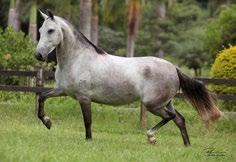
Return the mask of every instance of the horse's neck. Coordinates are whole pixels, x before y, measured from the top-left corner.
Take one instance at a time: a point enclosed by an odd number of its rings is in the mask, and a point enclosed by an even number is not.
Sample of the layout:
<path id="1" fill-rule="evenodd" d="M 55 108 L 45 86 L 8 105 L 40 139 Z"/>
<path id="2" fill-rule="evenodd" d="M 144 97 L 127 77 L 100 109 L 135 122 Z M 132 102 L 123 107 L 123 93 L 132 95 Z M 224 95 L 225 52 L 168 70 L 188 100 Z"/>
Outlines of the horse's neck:
<path id="1" fill-rule="evenodd" d="M 69 24 L 68 24 L 63 20 L 59 19 L 61 23 L 61 25 L 63 29 L 63 40 L 57 49 L 57 60 L 58 66 L 61 70 L 65 68 L 70 68 L 73 64 L 73 63 L 79 59 L 83 59 L 80 61 L 88 62 L 86 61 L 92 60 L 92 58 L 96 57 L 96 52 L 95 54 L 94 50 L 91 50 L 91 46 L 85 43 L 86 42 L 82 36 Z"/>
<path id="2" fill-rule="evenodd" d="M 70 56 L 70 54 L 71 52 L 69 48 L 67 43 L 63 42 L 64 43 L 61 43 L 57 49 L 57 63 L 60 69 L 63 69 L 66 64 L 69 64 L 70 59 L 71 61 Z"/>
<path id="3" fill-rule="evenodd" d="M 60 45 L 57 50 L 57 58 L 58 68 L 61 70 L 70 69 L 73 64 L 79 59 L 81 59 L 81 62 L 88 63 L 89 65 L 89 61 L 95 58 L 96 56 L 95 52 L 88 47 L 87 47 L 77 40 L 71 40 L 65 37 L 63 42 Z"/>

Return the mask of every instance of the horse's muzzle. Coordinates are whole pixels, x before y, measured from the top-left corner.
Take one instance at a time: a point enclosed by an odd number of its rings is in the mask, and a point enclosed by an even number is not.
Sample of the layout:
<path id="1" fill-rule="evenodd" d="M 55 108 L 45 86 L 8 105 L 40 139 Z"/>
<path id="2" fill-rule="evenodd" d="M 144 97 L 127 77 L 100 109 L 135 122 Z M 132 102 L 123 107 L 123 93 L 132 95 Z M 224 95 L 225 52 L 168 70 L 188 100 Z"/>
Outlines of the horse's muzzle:
<path id="1" fill-rule="evenodd" d="M 44 61 L 43 57 L 41 53 L 36 52 L 35 54 L 35 58 L 40 61 Z"/>

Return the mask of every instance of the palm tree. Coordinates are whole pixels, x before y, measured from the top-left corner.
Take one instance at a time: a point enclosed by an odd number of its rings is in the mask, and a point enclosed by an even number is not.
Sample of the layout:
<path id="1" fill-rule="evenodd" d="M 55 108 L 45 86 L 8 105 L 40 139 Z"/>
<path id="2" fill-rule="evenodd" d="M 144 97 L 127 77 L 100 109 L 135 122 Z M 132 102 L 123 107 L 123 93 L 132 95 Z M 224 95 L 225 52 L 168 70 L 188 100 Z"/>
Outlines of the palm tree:
<path id="1" fill-rule="evenodd" d="M 126 17 L 126 6 L 127 8 L 125 1 L 115 0 L 100 0 L 100 10 L 99 8 L 101 19 L 101 23 L 104 25 L 108 25 L 108 26 L 112 24 L 116 24 L 118 19 L 121 17 Z"/>
<path id="2" fill-rule="evenodd" d="M 92 1 L 90 0 L 80 0 L 80 19 L 79 28 L 82 33 L 90 40 L 91 40 L 91 35 L 90 37 L 91 29 L 91 13 Z"/>
<path id="3" fill-rule="evenodd" d="M 11 0 L 10 3 L 10 7 L 8 17 L 8 26 L 12 26 L 15 31 L 19 31 L 20 29 L 20 0 Z"/>
<path id="4" fill-rule="evenodd" d="M 145 1 L 143 0 L 132 0 L 122 1 L 122 2 L 119 0 L 101 0 L 102 19 L 102 23 L 105 24 L 109 24 L 107 23 L 111 22 L 114 24 L 115 20 L 116 22 L 120 16 L 128 17 L 127 22 L 123 22 L 126 24 L 127 24 L 127 34 L 128 32 L 127 41 L 127 56 L 130 57 L 134 56 L 135 41 L 138 29 L 139 24 L 141 7 L 141 3 Z M 126 10 L 127 12 L 124 11 Z"/>
<path id="5" fill-rule="evenodd" d="M 128 30 L 127 47 L 127 57 L 132 57 L 134 56 L 135 42 L 136 37 L 138 29 L 140 18 L 140 0 L 129 0 L 128 3 Z"/>
<path id="6" fill-rule="evenodd" d="M 98 0 L 92 0 L 92 10 L 91 25 L 91 40 L 96 46 L 98 43 L 98 21 L 99 23 L 98 10 L 99 6 L 98 4 Z"/>

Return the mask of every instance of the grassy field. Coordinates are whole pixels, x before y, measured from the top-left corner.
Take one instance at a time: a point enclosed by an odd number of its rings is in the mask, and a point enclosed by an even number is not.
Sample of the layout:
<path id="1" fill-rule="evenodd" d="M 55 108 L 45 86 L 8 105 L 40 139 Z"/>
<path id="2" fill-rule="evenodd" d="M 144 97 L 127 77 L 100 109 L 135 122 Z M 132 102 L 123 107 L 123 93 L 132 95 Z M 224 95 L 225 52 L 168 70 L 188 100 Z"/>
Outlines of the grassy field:
<path id="1" fill-rule="evenodd" d="M 204 128 L 190 105 L 182 101 L 175 101 L 178 110 L 186 117 L 187 125 L 191 142 L 191 147 L 184 147 L 179 131 L 172 121 L 161 129 L 157 134 L 157 145 L 148 145 L 146 137 L 146 130 L 139 129 L 139 109 L 133 110 L 127 109 L 127 105 L 120 107 L 115 107 L 93 104 L 93 141 L 85 141 L 84 136 L 84 130 L 81 111 L 78 103 L 69 98 L 63 99 L 64 98 L 48 100 L 46 104 L 46 111 L 53 123 L 51 130 L 47 130 L 38 120 L 35 116 L 34 111 L 34 96 L 26 95 L 21 97 L 17 97 L 11 100 L 0 102 L 0 161 L 6 162 L 11 161 L 21 162 L 36 161 L 94 161 L 98 162 L 103 161 L 127 161 L 131 162 L 144 161 L 178 161 L 182 162 L 197 161 L 236 161 L 236 119 L 231 117 L 226 116 L 209 129 Z M 148 128 L 154 125 L 161 119 L 148 113 Z"/>

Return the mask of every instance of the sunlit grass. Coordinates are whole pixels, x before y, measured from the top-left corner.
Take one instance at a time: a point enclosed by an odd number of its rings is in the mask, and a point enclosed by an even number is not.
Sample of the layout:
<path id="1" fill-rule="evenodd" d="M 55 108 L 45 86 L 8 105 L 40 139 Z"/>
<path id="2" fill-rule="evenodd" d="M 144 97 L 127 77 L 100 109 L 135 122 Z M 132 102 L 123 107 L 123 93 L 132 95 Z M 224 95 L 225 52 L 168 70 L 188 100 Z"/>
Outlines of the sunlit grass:
<path id="1" fill-rule="evenodd" d="M 45 107 L 47 114 L 51 117 L 53 124 L 51 130 L 47 130 L 36 117 L 34 111 L 34 95 L 26 95 L 9 101 L 0 102 L 0 161 L 81 161 L 162 161 L 236 161 L 236 157 L 235 153 L 236 147 L 236 119 L 232 118 L 224 117 L 209 129 L 204 128 L 197 116 L 196 112 L 192 109 L 190 105 L 182 101 L 175 101 L 176 108 L 185 116 L 192 146 L 185 148 L 178 129 L 172 121 L 162 128 L 157 134 L 157 144 L 153 146 L 147 143 L 146 134 L 146 130 L 139 129 L 139 109 L 127 109 L 127 105 L 120 107 L 115 107 L 96 104 L 93 104 L 93 141 L 85 141 L 83 122 L 79 104 L 75 101 L 69 98 L 52 99 L 47 102 Z M 148 128 L 154 125 L 161 119 L 148 113 Z M 207 149 L 213 148 L 216 155 L 207 156 Z M 220 152 L 223 152 L 223 156 L 219 156 Z M 135 103 L 132 107 L 139 104 Z"/>

